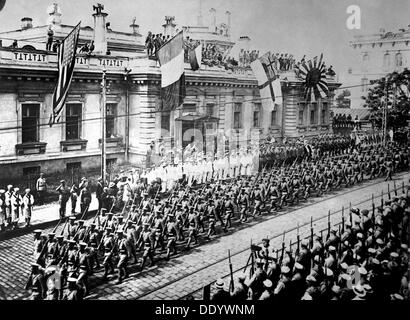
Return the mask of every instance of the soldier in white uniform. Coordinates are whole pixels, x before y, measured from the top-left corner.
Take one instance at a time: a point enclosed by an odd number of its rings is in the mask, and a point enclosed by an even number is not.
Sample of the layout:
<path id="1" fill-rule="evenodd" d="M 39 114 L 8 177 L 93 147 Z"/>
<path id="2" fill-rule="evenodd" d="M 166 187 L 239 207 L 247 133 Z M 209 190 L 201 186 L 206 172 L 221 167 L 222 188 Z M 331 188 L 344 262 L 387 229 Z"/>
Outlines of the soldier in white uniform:
<path id="1" fill-rule="evenodd" d="M 26 224 L 25 226 L 29 228 L 32 214 L 32 208 L 34 204 L 34 198 L 32 194 L 30 192 L 32 191 L 28 188 L 26 189 L 25 190 L 25 194 L 22 198 L 22 203 L 21 208 L 22 206 L 22 212 L 24 215 Z"/>
<path id="2" fill-rule="evenodd" d="M 4 231 L 5 227 L 6 219 L 5 200 L 5 191 L 4 189 L 0 189 L 0 232 Z"/>
<path id="3" fill-rule="evenodd" d="M 19 193 L 19 188 L 14 188 L 14 191 L 12 196 L 11 197 L 11 207 L 12 211 L 11 220 L 12 228 L 15 229 L 18 227 L 18 224 L 20 216 L 21 207 L 22 203 L 22 199 L 20 194 Z"/>

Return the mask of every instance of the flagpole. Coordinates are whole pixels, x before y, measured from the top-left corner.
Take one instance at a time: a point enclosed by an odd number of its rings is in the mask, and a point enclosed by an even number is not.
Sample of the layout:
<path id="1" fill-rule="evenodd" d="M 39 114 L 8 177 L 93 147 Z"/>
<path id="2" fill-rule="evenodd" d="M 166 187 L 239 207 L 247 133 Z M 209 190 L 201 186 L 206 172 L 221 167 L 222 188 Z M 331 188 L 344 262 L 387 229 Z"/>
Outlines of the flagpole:
<path id="1" fill-rule="evenodd" d="M 101 175 L 103 183 L 104 187 L 106 183 L 106 110 L 106 88 L 107 90 L 106 81 L 106 70 L 104 69 L 103 68 L 102 81 L 101 85 L 102 87 L 101 111 Z"/>

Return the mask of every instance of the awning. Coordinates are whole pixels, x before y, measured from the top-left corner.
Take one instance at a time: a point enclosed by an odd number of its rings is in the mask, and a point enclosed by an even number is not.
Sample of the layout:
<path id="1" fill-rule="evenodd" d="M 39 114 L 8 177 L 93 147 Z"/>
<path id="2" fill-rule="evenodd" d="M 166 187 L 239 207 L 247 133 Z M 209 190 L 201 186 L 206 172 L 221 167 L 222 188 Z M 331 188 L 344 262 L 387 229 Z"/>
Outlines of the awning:
<path id="1" fill-rule="evenodd" d="M 185 115 L 175 119 L 175 121 L 179 121 L 196 122 L 218 122 L 219 120 L 219 118 L 212 116 L 208 115 L 196 114 L 189 114 Z"/>

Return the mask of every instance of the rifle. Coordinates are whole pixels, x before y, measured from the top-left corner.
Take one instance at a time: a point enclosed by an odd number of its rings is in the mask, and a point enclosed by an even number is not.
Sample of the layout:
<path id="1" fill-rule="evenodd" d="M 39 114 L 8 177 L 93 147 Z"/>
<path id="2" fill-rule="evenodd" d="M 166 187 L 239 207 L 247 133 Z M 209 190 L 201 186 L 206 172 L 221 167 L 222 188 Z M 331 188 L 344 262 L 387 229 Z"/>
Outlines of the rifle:
<path id="1" fill-rule="evenodd" d="M 382 189 L 381 194 L 381 207 L 383 210 L 384 204 L 384 194 Z"/>
<path id="2" fill-rule="evenodd" d="M 62 229 L 60 235 L 63 235 L 64 233 L 65 228 L 69 219 L 69 217 L 67 217 Z M 54 233 L 54 230 L 53 231 Z"/>
<path id="3" fill-rule="evenodd" d="M 345 224 L 344 211 L 344 207 L 342 207 L 342 228 L 341 226 L 342 235 L 344 232 Z"/>
<path id="4" fill-rule="evenodd" d="M 310 244 L 310 249 L 314 248 L 313 247 L 313 239 L 314 235 L 313 224 L 313 218 L 311 215 L 310 228 L 310 241 L 309 246 Z"/>
<path id="5" fill-rule="evenodd" d="M 299 222 L 297 225 L 297 250 L 295 254 L 296 257 L 299 253 L 300 247 L 300 242 L 299 227 Z"/>
<path id="6" fill-rule="evenodd" d="M 396 183 L 394 180 L 394 191 L 396 197 L 398 195 L 397 190 Z"/>
<path id="7" fill-rule="evenodd" d="M 353 222 L 351 208 L 351 202 L 349 205 L 349 217 L 351 226 L 353 226 Z"/>
<path id="8" fill-rule="evenodd" d="M 389 183 L 387 187 L 388 191 L 388 197 L 390 201 L 391 199 L 390 189 L 390 185 Z"/>
<path id="9" fill-rule="evenodd" d="M 285 230 L 283 234 L 282 243 L 281 254 L 280 261 L 279 265 L 282 265 L 283 257 L 284 257 L 285 245 L 285 241 L 284 243 L 285 237 Z"/>
<path id="10" fill-rule="evenodd" d="M 230 277 L 231 281 L 230 286 L 230 291 L 234 292 L 234 284 L 233 273 L 233 269 L 231 261 L 230 250 L 228 250 L 229 267 L 230 271 Z"/>
<path id="11" fill-rule="evenodd" d="M 330 209 L 328 212 L 328 221 L 327 232 L 327 236 L 326 240 L 328 240 L 330 236 L 331 223 L 330 220 Z"/>

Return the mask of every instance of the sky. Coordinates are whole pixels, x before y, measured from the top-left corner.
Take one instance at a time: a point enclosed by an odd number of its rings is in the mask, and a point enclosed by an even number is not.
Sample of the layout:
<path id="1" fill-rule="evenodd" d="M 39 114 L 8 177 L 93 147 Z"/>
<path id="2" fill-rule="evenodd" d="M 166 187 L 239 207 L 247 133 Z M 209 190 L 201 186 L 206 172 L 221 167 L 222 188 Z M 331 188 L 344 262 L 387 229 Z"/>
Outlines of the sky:
<path id="1" fill-rule="evenodd" d="M 299 58 L 306 54 L 309 59 L 323 52 L 326 65 L 331 65 L 342 78 L 350 66 L 354 66 L 359 57 L 348 45 L 355 35 L 377 33 L 381 27 L 389 31 L 397 31 L 401 28 L 406 28 L 410 23 L 410 0 L 238 0 L 202 0 L 202 10 L 205 22 L 208 16 L 209 9 L 213 7 L 217 10 L 217 23 L 225 22 L 225 10 L 231 11 L 231 25 L 233 40 L 245 34 L 251 38 L 253 46 L 262 53 L 268 51 L 290 53 Z M 53 0 L 7 0 L 0 14 L 0 32 L 18 29 L 20 25 L 20 19 L 24 17 L 32 17 L 34 26 L 46 24 L 47 16 L 46 7 L 54 2 L 59 3 L 62 13 L 62 23 L 74 26 L 80 19 L 83 26 L 93 26 L 92 6 L 99 2 L 103 4 L 108 15 L 107 19 L 111 24 L 111 29 L 118 31 L 130 31 L 129 25 L 134 17 L 140 26 L 140 32 L 145 36 L 148 31 L 161 32 L 165 15 L 174 16 L 178 27 L 196 24 L 200 0 Z M 345 11 L 351 5 L 359 5 L 361 16 L 361 29 L 349 30 L 346 25 L 349 14 Z"/>

